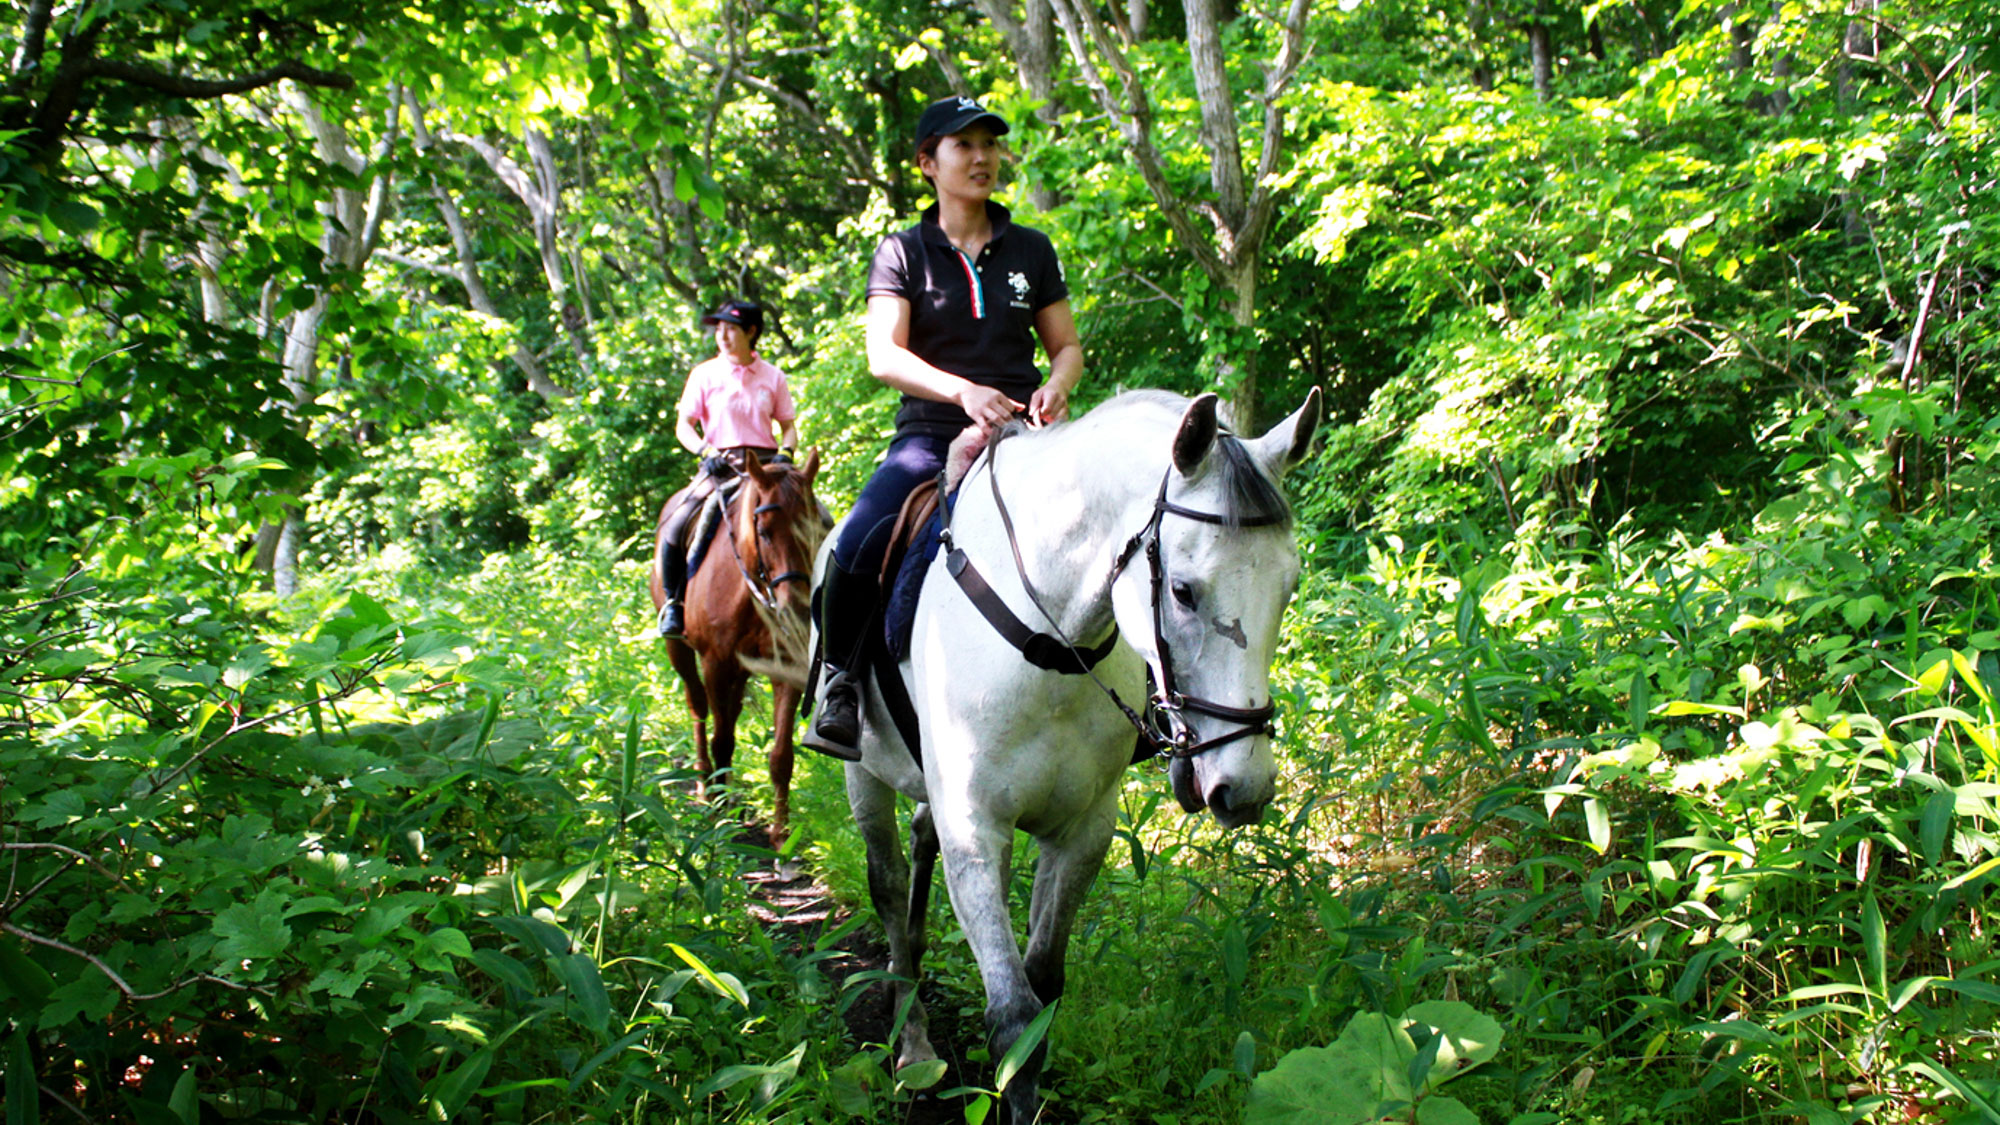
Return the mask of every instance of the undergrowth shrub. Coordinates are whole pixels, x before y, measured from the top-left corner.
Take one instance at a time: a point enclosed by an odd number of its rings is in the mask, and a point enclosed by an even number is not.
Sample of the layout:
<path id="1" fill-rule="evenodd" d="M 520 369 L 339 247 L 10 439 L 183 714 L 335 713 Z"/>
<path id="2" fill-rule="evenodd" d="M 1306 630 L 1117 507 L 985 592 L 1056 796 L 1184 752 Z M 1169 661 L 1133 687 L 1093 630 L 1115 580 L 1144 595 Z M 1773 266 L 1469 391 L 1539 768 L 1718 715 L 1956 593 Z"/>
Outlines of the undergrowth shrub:
<path id="1" fill-rule="evenodd" d="M 1276 975 L 1308 981 L 1307 996 L 1273 1039 L 1332 1038 L 1309 1014 L 1356 1004 L 1396 1015 L 1416 999 L 1464 997 L 1508 1026 L 1497 1108 L 1547 1121 L 1588 1111 L 1600 1072 L 1620 1075 L 1619 1104 L 1651 1084 L 1651 1113 L 1694 1120 L 1785 1114 L 1838 1122 L 1944 1101 L 1977 1118 L 2000 1097 L 2000 1058 L 1989 1034 L 2000 999 L 1985 912 L 1999 858 L 2000 586 L 1994 582 L 1995 437 L 1976 423 L 1952 437 L 1950 472 L 1921 510 L 1897 511 L 1881 449 L 1839 439 L 1834 428 L 1806 417 L 1768 438 L 1787 458 L 1789 490 L 1751 525 L 1697 542 L 1616 538 L 1588 547 L 1447 537 L 1412 546 L 1390 539 L 1372 546 L 1364 572 L 1309 588 L 1294 626 L 1291 693 L 1318 713 L 1318 737 L 1299 747 L 1296 782 L 1322 806 L 1289 858 L 1344 889 L 1331 895 L 1308 876 L 1276 883 L 1289 914 L 1315 913 L 1327 946 Z M 1356 923 L 1383 946 L 1356 953 Z M 1902 411 L 1908 402 L 1879 397 L 1864 408 Z"/>
<path id="2" fill-rule="evenodd" d="M 815 965 L 826 952 L 775 945 L 747 918 L 740 869 L 769 861 L 731 807 L 692 802 L 681 735 L 651 723 L 661 670 L 621 645 L 636 628 L 637 570 L 591 556 L 501 556 L 458 576 L 405 570 L 393 560 L 338 576 L 281 605 L 252 590 L 235 557 L 196 537 L 166 559 L 126 548 L 159 541 L 160 527 L 133 527 L 77 549 L 75 568 L 9 574 L 0 615 L 0 863 L 0 1034 L 9 1120 L 181 1121 L 209 1119 L 334 1120 L 738 1120 L 818 1096 L 792 1080 L 809 1051 L 836 1036 Z M 156 519 L 185 521 L 187 510 L 166 504 Z"/>

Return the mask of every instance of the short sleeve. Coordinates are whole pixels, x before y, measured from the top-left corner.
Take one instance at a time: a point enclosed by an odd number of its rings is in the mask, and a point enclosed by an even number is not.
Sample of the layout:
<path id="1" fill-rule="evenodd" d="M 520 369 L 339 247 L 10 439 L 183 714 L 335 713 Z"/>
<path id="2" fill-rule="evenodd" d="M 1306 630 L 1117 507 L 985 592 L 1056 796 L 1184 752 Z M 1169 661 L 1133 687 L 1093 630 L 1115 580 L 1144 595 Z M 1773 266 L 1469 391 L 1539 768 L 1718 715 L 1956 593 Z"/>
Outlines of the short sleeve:
<path id="1" fill-rule="evenodd" d="M 1041 247 L 1037 289 L 1034 304 L 1037 311 L 1064 300 L 1070 296 L 1061 262 L 1052 242 L 1045 235 L 1041 235 Z"/>
<path id="2" fill-rule="evenodd" d="M 908 250 L 902 237 L 890 236 L 880 243 L 872 260 L 867 281 L 866 292 L 868 296 L 883 295 L 914 299 Z"/>
<path id="3" fill-rule="evenodd" d="M 705 427 L 707 423 L 705 404 L 706 364 L 695 366 L 689 374 L 678 402 L 677 411 L 679 419 L 699 423 Z"/>

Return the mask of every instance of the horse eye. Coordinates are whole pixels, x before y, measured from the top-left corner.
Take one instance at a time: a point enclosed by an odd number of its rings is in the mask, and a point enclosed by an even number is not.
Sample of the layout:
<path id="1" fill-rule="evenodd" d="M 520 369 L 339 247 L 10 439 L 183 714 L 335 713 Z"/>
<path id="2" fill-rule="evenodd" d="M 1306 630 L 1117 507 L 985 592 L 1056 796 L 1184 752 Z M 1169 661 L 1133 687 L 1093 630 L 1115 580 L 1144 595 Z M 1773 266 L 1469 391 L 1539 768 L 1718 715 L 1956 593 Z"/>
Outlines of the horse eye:
<path id="1" fill-rule="evenodd" d="M 1172 583 L 1171 590 L 1173 598 L 1184 607 L 1191 610 L 1195 608 L 1196 602 L 1195 592 L 1190 583 L 1182 580 L 1177 580 Z"/>

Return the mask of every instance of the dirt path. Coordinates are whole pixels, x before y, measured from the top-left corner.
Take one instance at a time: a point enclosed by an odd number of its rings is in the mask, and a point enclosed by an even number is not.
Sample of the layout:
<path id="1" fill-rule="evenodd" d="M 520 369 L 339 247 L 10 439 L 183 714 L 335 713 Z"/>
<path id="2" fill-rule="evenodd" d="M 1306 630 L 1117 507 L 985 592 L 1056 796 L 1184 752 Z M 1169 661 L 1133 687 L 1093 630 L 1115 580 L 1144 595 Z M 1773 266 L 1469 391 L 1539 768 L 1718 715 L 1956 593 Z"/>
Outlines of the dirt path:
<path id="1" fill-rule="evenodd" d="M 814 873 L 790 862 L 774 868 L 761 868 L 743 876 L 751 891 L 750 914 L 794 954 L 809 951 L 823 933 L 849 919 Z M 946 1090 L 991 1079 L 981 1070 L 983 1064 L 966 1062 L 966 1052 L 980 1045 L 984 1035 L 978 1019 L 959 1019 L 960 1002 L 939 994 L 935 984 L 927 982 L 919 988 L 928 1010 L 932 1043 L 947 1064 L 947 1074 L 931 1090 Z M 841 938 L 835 947 L 840 954 L 819 964 L 839 995 L 846 980 L 856 972 L 888 970 L 888 953 L 872 926 L 865 926 Z M 887 1042 L 894 1018 L 888 985 L 874 982 L 844 1013 L 849 1047 Z M 964 1120 L 964 1098 L 945 1099 L 919 1092 L 900 1105 L 889 1103 L 882 1108 L 900 1112 L 879 1120 L 907 1125 L 960 1125 Z"/>

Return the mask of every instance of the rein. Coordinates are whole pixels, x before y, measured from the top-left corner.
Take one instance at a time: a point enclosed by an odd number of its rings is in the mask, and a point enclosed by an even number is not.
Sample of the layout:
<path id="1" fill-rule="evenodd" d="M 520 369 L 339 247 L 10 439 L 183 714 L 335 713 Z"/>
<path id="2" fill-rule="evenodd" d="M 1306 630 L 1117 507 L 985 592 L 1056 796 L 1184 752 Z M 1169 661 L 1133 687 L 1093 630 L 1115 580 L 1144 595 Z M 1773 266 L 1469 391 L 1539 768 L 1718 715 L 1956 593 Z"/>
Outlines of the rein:
<path id="1" fill-rule="evenodd" d="M 1183 760 L 1252 736 L 1271 733 L 1275 702 L 1244 709 L 1179 692 L 1164 626 L 1162 592 L 1167 586 L 1159 529 L 1168 513 L 1207 524 L 1265 528 L 1282 522 L 1282 515 L 1269 513 L 1241 521 L 1168 502 L 1166 495 L 1173 471 L 1171 464 L 1163 475 L 1150 520 L 1122 548 L 1105 581 L 1107 590 L 1141 547 L 1145 548 L 1151 580 L 1151 617 L 1160 678 L 1143 717 L 1095 674 L 1094 667 L 1113 649 L 1119 636 L 1115 621 L 1107 639 L 1087 650 L 1071 642 L 1029 581 L 1011 518 L 997 483 L 997 451 L 1006 433 L 994 437 L 986 452 L 988 480 L 1021 584 L 1035 608 L 1056 632 L 1054 636 L 1033 631 L 1004 604 L 951 536 L 948 507 L 942 538 L 948 550 L 946 569 L 989 623 L 1033 665 L 1047 670 L 1088 676 L 1135 728 L 1144 757 L 1162 753 Z M 1193 712 L 1240 725 L 1234 730 L 1199 742 L 1183 712 Z"/>

